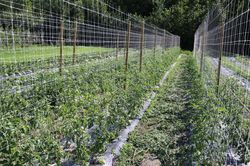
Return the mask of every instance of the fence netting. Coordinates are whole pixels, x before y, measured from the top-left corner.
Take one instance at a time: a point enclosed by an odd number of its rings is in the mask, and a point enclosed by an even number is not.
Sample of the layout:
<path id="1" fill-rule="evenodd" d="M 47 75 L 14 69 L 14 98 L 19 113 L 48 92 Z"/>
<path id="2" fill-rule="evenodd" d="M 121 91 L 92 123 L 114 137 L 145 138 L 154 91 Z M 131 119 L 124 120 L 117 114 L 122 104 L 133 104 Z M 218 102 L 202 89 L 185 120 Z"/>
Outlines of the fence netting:
<path id="1" fill-rule="evenodd" d="M 216 106 L 220 108 L 216 113 L 218 115 L 217 120 L 210 129 L 211 139 L 209 139 L 206 152 L 208 157 L 214 156 L 214 161 L 227 165 L 235 165 L 249 162 L 250 158 L 249 127 L 249 116 L 250 104 L 249 106 L 250 77 L 249 73 L 250 69 L 250 30 L 250 16 L 250 1 L 246 0 L 218 0 L 213 9 L 208 12 L 204 20 L 195 33 L 194 54 L 196 57 L 200 67 L 200 71 L 204 79 L 208 93 L 212 91 L 216 93 L 219 100 Z M 211 147 L 214 147 L 214 152 Z"/>
<path id="2" fill-rule="evenodd" d="M 92 60 L 119 56 L 125 54 L 126 42 L 129 24 L 130 22 L 130 38 L 128 43 L 130 51 L 138 51 L 143 43 L 143 52 L 153 51 L 178 46 L 179 42 L 179 37 L 172 34 L 151 24 L 143 23 L 142 19 L 131 16 L 101 1 L 90 1 L 73 3 L 69 1 L 63 0 L 56 1 L 50 0 L 17 1 L 3 0 L 0 2 L 1 8 L 0 32 L 1 66 L 1 80 L 2 84 L 1 91 L 9 90 L 14 91 L 20 91 L 19 85 L 6 88 L 4 81 L 10 79 L 41 72 L 55 72 L 64 68 L 83 63 Z M 141 36 L 142 26 L 144 26 L 144 39 L 142 44 Z M 35 80 L 29 80 L 31 85 Z"/>
<path id="3" fill-rule="evenodd" d="M 61 161 L 65 158 L 78 159 L 89 161 L 90 156 L 97 152 L 104 150 L 105 145 L 114 138 L 121 129 L 128 123 L 130 118 L 134 118 L 145 94 L 158 82 L 162 73 L 174 58 L 173 54 L 178 54 L 180 42 L 180 37 L 146 22 L 141 18 L 122 12 L 117 8 L 100 0 L 0 0 L 0 120 L 0 163 L 11 165 L 32 165 L 36 163 L 43 163 L 50 164 Z"/>

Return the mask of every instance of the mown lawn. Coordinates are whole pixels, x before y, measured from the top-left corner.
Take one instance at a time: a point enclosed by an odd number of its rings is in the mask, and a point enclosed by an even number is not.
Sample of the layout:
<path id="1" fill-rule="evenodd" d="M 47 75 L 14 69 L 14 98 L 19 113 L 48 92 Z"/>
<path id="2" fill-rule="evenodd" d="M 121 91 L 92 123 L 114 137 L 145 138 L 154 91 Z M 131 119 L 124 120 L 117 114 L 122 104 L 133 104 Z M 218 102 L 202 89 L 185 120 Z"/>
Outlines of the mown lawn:
<path id="1" fill-rule="evenodd" d="M 59 56 L 60 54 L 60 47 L 56 46 L 39 46 L 34 46 L 20 48 L 17 48 L 15 51 L 11 49 L 0 49 L 0 62 L 10 63 L 13 62 L 21 62 L 29 60 L 46 59 L 53 57 Z M 113 48 L 95 47 L 77 46 L 76 49 L 76 54 L 82 54 L 95 53 L 110 52 L 116 50 Z M 65 46 L 64 45 L 63 50 L 64 57 L 68 57 L 72 56 L 73 52 L 73 47 L 71 46 Z"/>

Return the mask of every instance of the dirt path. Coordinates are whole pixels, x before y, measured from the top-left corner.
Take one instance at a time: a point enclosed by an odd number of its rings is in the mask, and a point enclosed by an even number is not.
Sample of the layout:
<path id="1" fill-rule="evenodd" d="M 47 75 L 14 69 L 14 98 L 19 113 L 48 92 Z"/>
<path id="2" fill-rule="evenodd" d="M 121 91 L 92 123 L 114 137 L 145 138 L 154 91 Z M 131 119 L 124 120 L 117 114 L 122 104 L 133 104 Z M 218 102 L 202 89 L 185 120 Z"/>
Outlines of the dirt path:
<path id="1" fill-rule="evenodd" d="M 197 69 L 195 64 L 195 60 L 187 56 L 183 56 L 170 75 L 159 94 L 150 112 L 146 112 L 145 116 L 136 129 L 130 137 L 127 147 L 122 150 L 121 156 L 115 164 L 119 166 L 126 165 L 138 165 L 149 166 L 156 163 L 159 165 L 180 165 L 187 166 L 192 165 L 192 124 L 191 120 L 193 116 L 192 103 L 199 95 L 199 82 Z"/>
<path id="2" fill-rule="evenodd" d="M 123 130 L 121 132 L 117 139 L 107 146 L 107 149 L 103 156 L 104 162 L 103 166 L 112 166 L 113 164 L 113 160 L 115 157 L 116 156 L 120 155 L 120 151 L 126 142 L 130 133 L 133 131 L 138 124 L 140 120 L 143 116 L 144 114 L 150 106 L 152 101 L 154 100 L 157 94 L 157 92 L 153 91 L 151 94 L 149 99 L 145 101 L 145 102 L 137 117 L 133 120 L 131 122 L 129 126 Z M 176 63 L 172 64 L 174 65 L 171 65 L 169 70 L 168 70 L 160 81 L 159 84 L 160 85 L 155 88 L 158 89 L 163 85 L 163 84 L 166 80 L 171 70 L 175 67 Z M 154 165 L 157 163 L 155 162 L 157 161 L 153 160 Z M 180 58 L 182 55 L 179 56 L 179 57 Z M 150 161 L 149 163 L 151 163 Z M 147 163 L 146 165 L 148 165 Z"/>

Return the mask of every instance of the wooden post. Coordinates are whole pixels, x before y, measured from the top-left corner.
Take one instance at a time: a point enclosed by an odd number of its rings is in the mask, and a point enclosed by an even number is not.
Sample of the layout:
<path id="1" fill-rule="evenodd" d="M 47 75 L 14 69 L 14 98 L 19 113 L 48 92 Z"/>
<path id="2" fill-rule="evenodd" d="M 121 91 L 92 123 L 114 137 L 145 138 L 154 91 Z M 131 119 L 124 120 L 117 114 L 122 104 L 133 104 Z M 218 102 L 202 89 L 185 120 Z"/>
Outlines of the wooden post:
<path id="1" fill-rule="evenodd" d="M 216 89 L 218 95 L 219 93 L 220 80 L 221 74 L 221 69 L 222 59 L 223 53 L 224 43 L 223 45 L 224 41 L 224 25 L 222 20 L 221 25 L 221 26 L 220 30 L 221 28 L 221 32 L 220 47 L 220 51 L 218 65 L 217 81 L 217 85 Z"/>
<path id="2" fill-rule="evenodd" d="M 128 71 L 128 55 L 129 51 L 130 39 L 131 23 L 129 20 L 128 27 L 127 35 L 126 42 L 126 50 L 125 65 L 125 71 Z"/>
<path id="3" fill-rule="evenodd" d="M 194 54 L 193 55 L 197 61 L 196 50 L 196 41 L 197 43 L 196 33 L 194 36 Z"/>
<path id="4" fill-rule="evenodd" d="M 9 41 L 7 30 L 5 30 L 5 37 L 4 37 L 6 45 L 7 50 L 9 50 L 9 43 L 8 45 Z"/>
<path id="5" fill-rule="evenodd" d="M 126 58 L 126 47 L 127 35 L 127 31 L 125 31 L 124 34 L 124 45 L 123 43 L 124 49 L 124 58 Z"/>
<path id="6" fill-rule="evenodd" d="M 156 53 L 156 49 L 157 35 L 157 29 L 155 27 L 155 32 L 154 45 L 154 57 Z"/>
<path id="7" fill-rule="evenodd" d="M 119 48 L 120 47 L 119 44 L 119 39 L 120 41 L 119 36 L 119 32 L 117 32 L 117 37 L 116 50 L 116 60 L 118 60 Z"/>
<path id="8" fill-rule="evenodd" d="M 61 20 L 60 31 L 60 52 L 59 67 L 59 71 L 60 75 L 62 75 L 63 65 L 64 62 L 62 61 L 64 61 L 63 56 L 63 51 L 64 37 L 64 24 L 63 20 Z"/>
<path id="9" fill-rule="evenodd" d="M 73 41 L 74 39 L 73 44 L 73 58 L 72 56 L 73 60 L 73 65 L 75 65 L 76 61 L 76 49 L 77 35 L 77 21 L 76 19 L 74 26 L 74 34 Z"/>
<path id="10" fill-rule="evenodd" d="M 141 30 L 141 34 L 140 49 L 140 69 L 139 67 L 141 73 L 142 70 L 143 57 L 144 43 L 144 26 L 145 22 L 143 21 L 142 20 Z"/>
<path id="11" fill-rule="evenodd" d="M 163 55 L 166 49 L 166 31 L 164 29 L 164 33 L 163 46 Z"/>
<path id="12" fill-rule="evenodd" d="M 129 51 L 130 39 L 131 25 L 131 21 L 129 21 L 128 24 L 127 36 L 126 41 L 126 50 L 125 65 L 125 74 L 126 76 L 128 69 L 128 59 Z M 127 77 L 125 76 L 125 81 L 124 88 L 126 91 L 127 87 Z"/>
<path id="13" fill-rule="evenodd" d="M 205 42 L 205 27 L 203 31 L 202 45 L 202 51 L 200 61 L 200 72 L 202 75 L 203 69 L 203 62 L 204 56 Z M 204 23 L 204 28 L 205 26 L 205 21 Z"/>
<path id="14" fill-rule="evenodd" d="M 13 0 L 11 0 L 10 4 L 11 3 L 10 9 L 11 7 L 11 29 L 12 43 L 12 49 L 15 53 L 16 52 L 15 47 L 15 38 L 14 29 L 14 25 L 13 21 L 14 23 L 13 14 Z"/>

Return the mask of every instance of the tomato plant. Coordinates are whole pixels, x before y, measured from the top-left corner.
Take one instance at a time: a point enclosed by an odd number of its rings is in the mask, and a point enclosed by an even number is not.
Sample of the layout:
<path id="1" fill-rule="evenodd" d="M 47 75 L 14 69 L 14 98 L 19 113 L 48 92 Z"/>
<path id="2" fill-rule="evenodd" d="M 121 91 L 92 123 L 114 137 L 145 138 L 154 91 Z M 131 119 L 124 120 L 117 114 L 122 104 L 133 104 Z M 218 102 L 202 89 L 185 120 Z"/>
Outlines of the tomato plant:
<path id="1" fill-rule="evenodd" d="M 122 57 L 117 60 L 113 59 L 109 59 L 101 61 L 93 61 L 93 63 L 84 63 L 75 67 L 65 68 L 65 72 L 61 76 L 56 72 L 46 72 L 38 73 L 34 76 L 23 76 L 5 80 L 6 81 L 2 86 L 6 89 L 16 86 L 19 88 L 19 94 L 17 91 L 5 90 L 0 96 L 1 101 L 0 114 L 2 118 L 0 126 L 1 128 L 0 147 L 4 147 L 0 152 L 1 164 L 6 165 L 28 165 L 36 163 L 44 164 L 59 163 L 64 159 L 74 160 L 80 163 L 89 161 L 92 155 L 103 152 L 107 144 L 116 138 L 120 130 L 128 124 L 131 119 L 135 118 L 143 101 L 163 75 L 168 68 L 175 60 L 180 51 L 176 47 L 168 50 L 165 54 L 158 53 L 155 57 L 150 53 L 146 54 L 144 58 L 144 67 L 141 73 L 138 69 L 138 56 L 131 56 L 129 60 L 129 71 L 125 75 L 124 68 L 124 58 Z M 123 89 L 125 77 L 127 81 L 127 90 Z"/>

